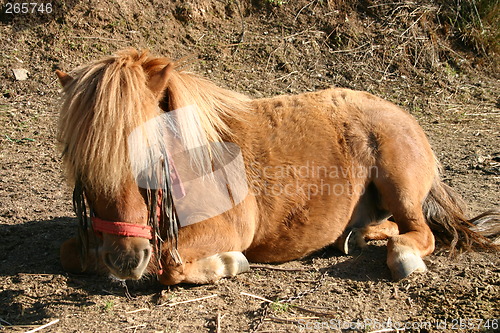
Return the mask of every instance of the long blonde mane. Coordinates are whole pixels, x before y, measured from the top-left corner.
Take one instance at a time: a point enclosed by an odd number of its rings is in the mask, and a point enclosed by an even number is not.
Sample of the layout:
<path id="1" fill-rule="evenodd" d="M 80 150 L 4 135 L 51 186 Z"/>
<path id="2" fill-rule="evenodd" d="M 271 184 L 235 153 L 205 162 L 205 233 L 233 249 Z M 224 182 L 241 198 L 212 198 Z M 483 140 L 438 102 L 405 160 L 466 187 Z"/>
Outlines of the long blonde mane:
<path id="1" fill-rule="evenodd" d="M 196 112 L 179 112 L 178 123 L 183 143 L 187 149 L 220 141 L 222 136 L 227 137 L 231 135 L 227 122 L 228 118 L 236 118 L 250 108 L 249 99 L 242 95 L 216 86 L 210 82 L 187 72 L 172 71 L 163 97 L 160 101 L 148 87 L 148 78 L 173 61 L 166 58 L 155 58 L 146 51 L 138 51 L 130 49 L 122 51 L 114 55 L 78 68 L 71 75 L 75 78 L 64 87 L 63 92 L 64 102 L 60 113 L 58 139 L 62 144 L 64 164 L 69 182 L 82 181 L 86 187 L 110 196 L 117 195 L 125 185 L 134 180 L 127 139 L 131 133 L 149 120 L 159 116 L 164 112 L 186 107 L 195 108 Z M 145 133 L 145 142 L 152 142 L 162 140 L 161 133 Z M 199 155 L 192 159 L 201 159 Z"/>

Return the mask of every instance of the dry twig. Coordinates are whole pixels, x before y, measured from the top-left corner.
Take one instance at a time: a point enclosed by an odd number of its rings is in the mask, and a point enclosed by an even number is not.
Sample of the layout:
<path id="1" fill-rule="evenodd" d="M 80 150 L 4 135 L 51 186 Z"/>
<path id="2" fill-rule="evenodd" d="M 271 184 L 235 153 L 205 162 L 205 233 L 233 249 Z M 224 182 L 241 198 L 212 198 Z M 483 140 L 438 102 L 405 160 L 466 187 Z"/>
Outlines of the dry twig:
<path id="1" fill-rule="evenodd" d="M 241 295 L 243 295 L 258 299 L 269 303 L 274 303 L 273 301 L 260 296 L 255 295 L 248 293 L 244 292 L 240 292 Z"/>
<path id="2" fill-rule="evenodd" d="M 181 304 L 194 302 L 203 300 L 211 298 L 218 296 L 218 294 L 215 294 L 211 295 L 199 298 L 183 301 L 171 303 L 166 302 L 159 305 L 157 306 L 166 306 L 170 307 Z"/>
<path id="3" fill-rule="evenodd" d="M 282 322 L 287 323 L 297 324 L 299 323 L 298 321 L 294 319 L 284 318 L 276 317 L 268 315 L 266 320 Z"/>
<path id="4" fill-rule="evenodd" d="M 126 329 L 134 329 L 134 331 L 138 328 L 146 327 L 146 324 L 138 324 L 140 325 L 136 325 L 123 328 Z"/>
<path id="5" fill-rule="evenodd" d="M 220 333 L 221 331 L 221 322 L 224 317 L 227 314 L 225 314 L 221 316 L 220 312 L 218 312 L 216 319 L 216 333 Z"/>
<path id="6" fill-rule="evenodd" d="M 109 41 L 125 42 L 129 42 L 127 40 L 121 39 L 110 38 L 97 36 L 69 36 L 69 38 L 78 39 L 93 39 Z"/>
<path id="7" fill-rule="evenodd" d="M 304 9 L 311 5 L 316 1 L 314 0 L 310 2 L 301 8 L 298 12 L 294 18 L 294 22 L 296 21 L 298 17 Z"/>
<path id="8" fill-rule="evenodd" d="M 253 264 L 249 266 L 251 267 L 250 268 L 264 269 L 280 271 L 308 271 L 312 269 L 304 268 L 286 268 L 273 266 L 261 265 L 257 264 Z M 293 74 L 293 71 L 292 73 L 289 74 Z"/>
<path id="9" fill-rule="evenodd" d="M 142 308 L 138 309 L 124 312 L 127 314 L 130 314 L 139 312 L 144 311 L 148 311 L 151 309 L 147 308 Z"/>
<path id="10" fill-rule="evenodd" d="M 1 318 L 0 317 L 0 322 L 2 322 L 10 326 L 13 326 L 13 324 L 12 324 Z"/>
<path id="11" fill-rule="evenodd" d="M 30 330 L 24 333 L 30 333 L 39 331 L 47 327 L 57 323 L 61 320 L 58 319 L 56 319 L 46 324 L 40 326 L 32 330 Z"/>
<path id="12" fill-rule="evenodd" d="M 291 307 L 298 310 L 318 315 L 323 316 L 330 316 L 335 315 L 334 313 L 330 312 L 322 312 L 313 310 L 296 305 L 291 304 Z M 263 297 L 244 292 L 239 293 L 243 295 L 258 299 L 268 303 L 278 303 Z M 282 303 L 286 303 L 288 302 L 284 302 Z"/>

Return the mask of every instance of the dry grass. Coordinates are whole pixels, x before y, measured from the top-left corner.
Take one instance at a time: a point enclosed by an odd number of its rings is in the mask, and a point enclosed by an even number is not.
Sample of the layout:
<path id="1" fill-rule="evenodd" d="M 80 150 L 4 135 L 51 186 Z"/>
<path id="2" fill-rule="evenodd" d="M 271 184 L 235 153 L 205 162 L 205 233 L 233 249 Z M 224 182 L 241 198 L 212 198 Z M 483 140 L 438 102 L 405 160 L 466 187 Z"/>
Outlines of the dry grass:
<path id="1" fill-rule="evenodd" d="M 443 12 L 442 16 L 446 23 L 450 24 L 453 30 L 453 35 L 467 47 L 482 55 L 498 55 L 500 50 L 500 2 L 497 0 L 458 0 L 456 1 L 445 1 L 442 6 Z"/>

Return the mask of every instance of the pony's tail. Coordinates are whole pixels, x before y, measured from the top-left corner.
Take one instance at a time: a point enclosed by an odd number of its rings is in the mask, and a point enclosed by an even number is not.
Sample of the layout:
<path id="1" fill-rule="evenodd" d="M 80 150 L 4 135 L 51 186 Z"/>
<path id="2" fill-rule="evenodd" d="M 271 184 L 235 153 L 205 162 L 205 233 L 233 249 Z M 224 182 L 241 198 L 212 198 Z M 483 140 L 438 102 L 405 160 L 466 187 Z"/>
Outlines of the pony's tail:
<path id="1" fill-rule="evenodd" d="M 500 243 L 500 211 L 496 210 L 486 212 L 470 220 L 465 217 L 464 212 L 465 204 L 459 195 L 437 177 L 428 195 L 423 204 L 423 212 L 428 224 L 437 240 L 441 243 L 449 248 L 452 255 L 457 250 L 498 250 Z"/>

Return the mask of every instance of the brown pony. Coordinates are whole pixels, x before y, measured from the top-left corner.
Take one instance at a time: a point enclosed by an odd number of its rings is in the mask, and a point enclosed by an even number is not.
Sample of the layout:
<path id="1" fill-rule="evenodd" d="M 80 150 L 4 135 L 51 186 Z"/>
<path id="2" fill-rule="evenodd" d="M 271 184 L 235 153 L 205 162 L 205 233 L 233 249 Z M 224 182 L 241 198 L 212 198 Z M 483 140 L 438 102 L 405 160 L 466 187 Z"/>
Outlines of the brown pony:
<path id="1" fill-rule="evenodd" d="M 424 133 L 413 117 L 395 105 L 368 93 L 336 88 L 298 95 L 252 100 L 243 95 L 223 89 L 190 73 L 176 70 L 173 61 L 134 50 L 125 50 L 115 55 L 79 68 L 71 76 L 60 71 L 56 72 L 63 86 L 64 99 L 59 124 L 59 139 L 62 144 L 64 165 L 69 179 L 75 187 L 73 201 L 80 223 L 78 236 L 67 241 L 61 246 L 61 258 L 64 269 L 73 272 L 107 271 L 119 279 L 139 279 L 146 273 L 157 274 L 162 284 L 193 283 L 208 283 L 249 270 L 248 262 L 283 262 L 303 257 L 330 244 L 334 244 L 347 253 L 367 239 L 388 239 L 387 264 L 396 280 L 415 272 L 423 272 L 426 268 L 422 258 L 435 250 L 435 236 L 452 248 L 494 247 L 487 240 L 469 228 L 473 225 L 464 217 L 459 198 L 439 179 L 439 166 Z M 131 151 L 140 154 L 165 138 L 165 133 L 143 126 L 152 120 L 177 112 L 175 124 L 177 140 L 170 146 L 186 153 L 176 159 L 168 148 L 159 149 L 160 162 L 153 172 L 159 172 L 162 186 L 150 186 L 139 179 Z M 229 194 L 231 206 L 211 212 L 209 203 L 200 215 L 197 210 L 202 203 L 220 201 L 210 188 L 188 180 L 205 179 L 212 172 L 226 170 L 220 156 L 226 150 L 217 143 L 232 143 L 241 159 L 242 172 L 224 185 Z M 129 138 L 138 128 L 143 145 L 138 148 L 131 144 Z M 481 216 L 482 222 L 491 222 L 498 218 L 498 211 Z M 182 223 L 181 212 L 191 212 L 195 223 Z M 229 188 L 236 182 L 240 188 L 239 199 Z M 190 192 L 190 200 L 175 199 L 184 196 Z"/>

